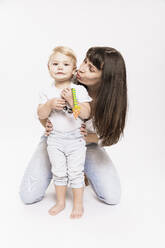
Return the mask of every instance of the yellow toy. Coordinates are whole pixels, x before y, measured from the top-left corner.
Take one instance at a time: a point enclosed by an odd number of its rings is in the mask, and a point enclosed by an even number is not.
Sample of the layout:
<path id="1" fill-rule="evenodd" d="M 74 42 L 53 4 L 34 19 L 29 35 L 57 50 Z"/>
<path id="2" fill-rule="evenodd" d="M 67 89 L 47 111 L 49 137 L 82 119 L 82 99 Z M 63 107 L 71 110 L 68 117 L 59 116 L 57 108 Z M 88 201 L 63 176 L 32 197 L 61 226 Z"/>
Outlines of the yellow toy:
<path id="1" fill-rule="evenodd" d="M 74 106 L 72 110 L 73 110 L 73 114 L 75 118 L 76 120 L 78 116 L 79 116 L 80 112 L 80 106 L 78 104 L 76 96 L 76 92 L 75 88 L 72 88 L 73 100 L 73 102 Z"/>

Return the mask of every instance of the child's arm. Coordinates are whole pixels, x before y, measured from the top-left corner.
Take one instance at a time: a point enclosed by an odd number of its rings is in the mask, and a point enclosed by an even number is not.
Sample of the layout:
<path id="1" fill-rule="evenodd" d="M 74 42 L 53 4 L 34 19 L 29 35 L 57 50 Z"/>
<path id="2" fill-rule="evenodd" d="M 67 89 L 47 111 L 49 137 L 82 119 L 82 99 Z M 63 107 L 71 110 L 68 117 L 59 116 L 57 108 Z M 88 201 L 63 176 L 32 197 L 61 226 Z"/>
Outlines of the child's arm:
<path id="1" fill-rule="evenodd" d="M 53 98 L 49 100 L 44 104 L 39 104 L 37 109 L 37 113 L 40 120 L 48 118 L 50 114 L 53 109 L 60 110 L 62 110 L 65 105 L 66 104 L 64 99 L 58 98 Z"/>
<path id="2" fill-rule="evenodd" d="M 79 117 L 81 117 L 83 119 L 88 119 L 90 117 L 91 109 L 90 104 L 87 102 L 79 103 L 77 100 L 77 104 L 80 106 L 80 110 Z M 73 99 L 72 90 L 69 88 L 65 88 L 61 93 L 61 95 L 68 103 L 72 109 L 74 108 L 74 104 Z"/>
<path id="3" fill-rule="evenodd" d="M 45 129 L 46 125 L 47 119 L 39 119 L 40 122 Z"/>
<path id="4" fill-rule="evenodd" d="M 37 113 L 40 120 L 47 119 L 51 111 L 50 100 L 49 100 L 44 104 L 39 104 L 37 109 Z"/>
<path id="5" fill-rule="evenodd" d="M 78 102 L 79 107 L 80 105 L 80 110 L 79 117 L 81 117 L 83 119 L 88 119 L 90 117 L 91 109 L 90 104 L 88 102 L 80 103 Z M 73 108 L 74 106 L 75 105 L 70 106 Z"/>

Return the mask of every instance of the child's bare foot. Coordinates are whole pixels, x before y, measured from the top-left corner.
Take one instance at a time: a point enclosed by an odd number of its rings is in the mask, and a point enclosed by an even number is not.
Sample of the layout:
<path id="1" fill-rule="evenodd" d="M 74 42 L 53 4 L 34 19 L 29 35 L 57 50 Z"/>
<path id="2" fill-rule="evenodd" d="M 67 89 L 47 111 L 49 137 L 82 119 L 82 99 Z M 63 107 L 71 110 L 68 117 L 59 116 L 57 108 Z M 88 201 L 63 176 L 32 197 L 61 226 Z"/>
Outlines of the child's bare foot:
<path id="1" fill-rule="evenodd" d="M 49 212 L 49 214 L 53 216 L 58 214 L 60 212 L 65 208 L 65 204 L 60 204 L 58 203 L 52 207 L 48 212 Z"/>
<path id="2" fill-rule="evenodd" d="M 70 218 L 74 219 L 72 218 L 78 218 L 82 217 L 84 211 L 83 206 L 82 204 L 75 203 L 73 207 L 72 212 L 70 216 Z"/>

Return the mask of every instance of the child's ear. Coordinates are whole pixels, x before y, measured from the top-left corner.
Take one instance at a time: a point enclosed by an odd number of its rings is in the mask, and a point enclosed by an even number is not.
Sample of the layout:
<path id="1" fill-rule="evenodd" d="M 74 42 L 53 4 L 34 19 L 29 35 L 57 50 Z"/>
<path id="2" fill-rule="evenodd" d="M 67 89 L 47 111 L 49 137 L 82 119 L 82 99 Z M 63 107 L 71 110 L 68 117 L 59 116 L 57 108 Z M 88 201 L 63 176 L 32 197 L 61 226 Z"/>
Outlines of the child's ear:
<path id="1" fill-rule="evenodd" d="M 73 70 L 72 75 L 73 73 L 73 77 L 74 76 L 77 70 L 77 67 L 74 67 Z"/>

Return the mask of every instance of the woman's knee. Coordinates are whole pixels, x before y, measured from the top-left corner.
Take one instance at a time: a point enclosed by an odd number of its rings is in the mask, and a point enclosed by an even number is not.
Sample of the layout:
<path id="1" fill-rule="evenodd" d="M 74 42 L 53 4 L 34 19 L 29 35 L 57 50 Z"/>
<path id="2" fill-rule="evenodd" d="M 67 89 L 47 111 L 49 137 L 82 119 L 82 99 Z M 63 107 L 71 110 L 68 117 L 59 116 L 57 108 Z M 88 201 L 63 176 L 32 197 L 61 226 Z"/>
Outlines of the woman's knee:
<path id="1" fill-rule="evenodd" d="M 51 176 L 49 177 L 44 176 L 44 177 L 37 178 L 36 176 L 32 175 L 28 175 L 28 177 L 24 177 L 21 183 L 19 193 L 20 197 L 24 204 L 32 204 L 34 203 L 42 200 L 45 194 L 47 188 L 50 183 L 51 179 Z"/>
<path id="2" fill-rule="evenodd" d="M 49 159 L 46 148 L 46 143 L 45 139 L 41 138 L 41 140 L 36 149 L 26 169 L 20 186 L 20 190 L 19 194 L 22 201 L 26 204 L 31 204 L 40 201 L 44 196 L 46 190 L 52 178 L 51 167 Z"/>
<path id="3" fill-rule="evenodd" d="M 42 200 L 44 196 L 45 195 L 40 196 L 36 196 L 35 194 L 25 191 L 27 192 L 23 191 L 20 190 L 19 195 L 23 203 L 26 204 L 26 205 L 35 203 Z"/>
<path id="4" fill-rule="evenodd" d="M 96 145 L 94 146 L 95 145 L 91 146 L 90 145 L 90 149 L 88 149 L 87 157 L 85 167 L 85 172 L 88 179 L 92 187 L 95 192 L 98 199 L 107 204 L 112 205 L 116 205 L 120 203 L 121 199 L 121 186 L 119 177 L 114 165 L 112 161 L 105 150 L 105 149 L 101 148 Z"/>

